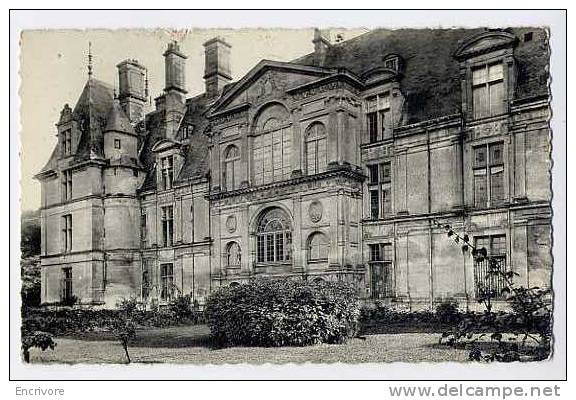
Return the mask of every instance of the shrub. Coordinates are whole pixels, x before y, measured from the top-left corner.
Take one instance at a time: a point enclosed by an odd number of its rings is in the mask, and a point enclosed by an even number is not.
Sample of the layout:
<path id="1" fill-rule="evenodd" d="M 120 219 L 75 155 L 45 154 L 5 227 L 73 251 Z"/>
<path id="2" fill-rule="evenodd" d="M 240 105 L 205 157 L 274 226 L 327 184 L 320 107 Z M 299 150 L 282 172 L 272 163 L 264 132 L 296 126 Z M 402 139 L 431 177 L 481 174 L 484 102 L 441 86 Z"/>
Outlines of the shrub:
<path id="1" fill-rule="evenodd" d="M 248 283 L 234 287 L 224 287 L 214 292 L 208 297 L 205 309 L 205 317 L 210 328 L 213 339 L 221 345 L 290 346 L 301 346 L 322 343 L 342 343 L 357 333 L 359 313 L 359 303 L 354 287 L 342 282 L 310 282 L 291 280 L 257 279 Z"/>
<path id="2" fill-rule="evenodd" d="M 445 300 L 437 305 L 435 310 L 435 314 L 437 319 L 440 323 L 449 324 L 453 324 L 459 322 L 461 318 L 461 314 L 458 308 L 458 305 L 456 301 L 452 299 L 448 299 L 450 300 Z"/>

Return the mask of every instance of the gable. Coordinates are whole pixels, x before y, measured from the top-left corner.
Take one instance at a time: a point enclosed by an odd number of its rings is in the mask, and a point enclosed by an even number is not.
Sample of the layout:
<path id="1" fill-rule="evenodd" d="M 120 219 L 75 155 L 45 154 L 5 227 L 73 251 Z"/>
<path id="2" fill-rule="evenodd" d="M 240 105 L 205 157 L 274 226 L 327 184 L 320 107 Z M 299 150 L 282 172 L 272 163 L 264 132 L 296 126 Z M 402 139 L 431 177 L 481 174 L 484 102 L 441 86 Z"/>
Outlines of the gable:
<path id="1" fill-rule="evenodd" d="M 269 61 L 266 60 L 261 62 L 240 80 L 236 83 L 232 89 L 223 95 L 219 101 L 215 103 L 210 112 L 211 115 L 219 113 L 244 104 L 258 104 L 273 98 L 277 98 L 287 90 L 325 77 L 335 73 L 336 71 L 329 69 Z"/>
<path id="2" fill-rule="evenodd" d="M 504 48 L 509 48 L 514 46 L 518 39 L 511 33 L 503 31 L 486 31 L 465 40 L 458 48 L 455 53 L 455 57 L 458 59 L 466 58 Z"/>

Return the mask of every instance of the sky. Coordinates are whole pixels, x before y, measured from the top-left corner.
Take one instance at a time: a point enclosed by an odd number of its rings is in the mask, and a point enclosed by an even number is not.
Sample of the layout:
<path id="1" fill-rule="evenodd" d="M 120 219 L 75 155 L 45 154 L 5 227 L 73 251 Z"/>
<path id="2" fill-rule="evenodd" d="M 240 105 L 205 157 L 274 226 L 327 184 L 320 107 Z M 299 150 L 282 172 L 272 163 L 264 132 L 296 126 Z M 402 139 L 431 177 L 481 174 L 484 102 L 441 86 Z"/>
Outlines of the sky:
<path id="1" fill-rule="evenodd" d="M 88 43 L 92 43 L 94 77 L 115 86 L 118 84 L 116 65 L 126 59 L 136 59 L 148 69 L 150 93 L 153 98 L 161 94 L 164 84 L 164 60 L 162 55 L 169 41 L 177 40 L 183 53 L 188 56 L 186 67 L 186 82 L 189 98 L 203 92 L 204 50 L 202 43 L 216 36 L 221 36 L 232 46 L 230 58 L 233 80 L 237 81 L 262 59 L 289 61 L 313 51 L 313 29 L 262 29 L 222 30 L 193 29 L 184 30 L 39 30 L 23 31 L 20 40 L 20 77 L 21 167 L 21 210 L 33 210 L 40 206 L 40 183 L 32 178 L 46 164 L 57 141 L 55 126 L 62 108 L 67 103 L 73 108 L 86 82 L 87 77 Z M 340 33 L 345 41 L 367 31 L 364 29 L 350 30 L 332 29 L 331 34 L 333 39 Z"/>

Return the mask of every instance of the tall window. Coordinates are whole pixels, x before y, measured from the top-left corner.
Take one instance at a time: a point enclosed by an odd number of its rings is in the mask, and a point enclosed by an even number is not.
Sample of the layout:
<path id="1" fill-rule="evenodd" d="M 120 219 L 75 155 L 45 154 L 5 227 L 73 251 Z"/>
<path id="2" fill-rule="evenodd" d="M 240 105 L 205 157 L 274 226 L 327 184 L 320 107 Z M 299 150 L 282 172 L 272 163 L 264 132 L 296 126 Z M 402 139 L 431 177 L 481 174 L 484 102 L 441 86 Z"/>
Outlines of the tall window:
<path id="1" fill-rule="evenodd" d="M 71 154 L 72 152 L 72 133 L 71 129 L 66 129 L 68 130 L 63 131 L 62 135 L 63 155 L 67 156 Z"/>
<path id="2" fill-rule="evenodd" d="M 162 190 L 167 190 L 172 188 L 173 178 L 173 156 L 169 156 L 161 158 L 161 182 Z"/>
<path id="3" fill-rule="evenodd" d="M 70 214 L 62 216 L 62 246 L 63 252 L 68 252 L 72 251 L 72 216 L 73 215 Z"/>
<path id="4" fill-rule="evenodd" d="M 506 235 L 492 235 L 490 236 L 481 236 L 475 238 L 475 245 L 477 249 L 485 248 L 487 252 L 488 257 L 480 261 L 475 261 L 474 266 L 475 289 L 477 298 L 485 294 L 488 290 L 493 297 L 502 297 L 501 291 L 506 286 L 506 282 L 501 276 L 493 274 L 489 274 L 490 268 L 496 268 L 504 272 L 507 270 L 506 261 Z"/>
<path id="5" fill-rule="evenodd" d="M 257 229 L 257 263 L 283 263 L 290 262 L 291 256 L 292 230 L 288 215 L 279 208 L 274 208 L 267 211 L 260 219 Z"/>
<path id="6" fill-rule="evenodd" d="M 72 170 L 67 170 L 62 173 L 62 197 L 63 201 L 66 201 L 72 199 Z"/>
<path id="7" fill-rule="evenodd" d="M 504 112 L 504 101 L 505 95 L 504 90 L 503 67 L 503 63 L 495 63 L 472 69 L 473 108 L 475 118 L 481 118 L 501 114 Z"/>
<path id="8" fill-rule="evenodd" d="M 149 297 L 152 286 L 151 277 L 152 273 L 151 269 L 152 261 L 151 259 L 143 259 L 142 262 L 142 299 L 145 300 Z"/>
<path id="9" fill-rule="evenodd" d="M 390 215 L 392 211 L 391 206 L 391 162 L 383 162 L 385 163 L 368 165 L 368 175 L 369 179 L 368 184 L 369 197 L 370 217 L 372 219 L 384 218 Z"/>
<path id="10" fill-rule="evenodd" d="M 173 221 L 173 206 L 166 206 L 162 208 L 162 230 L 163 246 L 168 247 L 173 245 L 173 231 L 174 233 L 173 226 L 174 228 Z"/>
<path id="11" fill-rule="evenodd" d="M 499 142 L 473 147 L 474 158 L 473 163 L 474 185 L 474 202 L 476 207 L 483 207 L 496 206 L 503 203 L 505 199 L 504 176 L 504 159 L 503 155 L 504 149 L 503 143 Z"/>
<path id="12" fill-rule="evenodd" d="M 378 96 L 373 96 L 367 99 L 366 113 L 367 127 L 369 139 L 369 143 L 373 143 L 385 139 L 390 138 L 392 134 L 390 116 L 390 96 L 389 92 L 377 95 Z"/>
<path id="13" fill-rule="evenodd" d="M 141 239 L 142 247 L 146 247 L 147 245 L 148 234 L 147 223 L 147 216 L 146 212 L 142 211 L 140 217 L 140 227 Z"/>
<path id="14" fill-rule="evenodd" d="M 236 242 L 232 242 L 227 245 L 226 250 L 226 266 L 230 268 L 240 268 L 241 264 L 241 250 L 239 244 Z"/>
<path id="15" fill-rule="evenodd" d="M 72 267 L 66 267 L 62 269 L 61 288 L 61 301 L 65 302 L 71 300 L 73 297 L 73 286 Z"/>
<path id="16" fill-rule="evenodd" d="M 291 172 L 292 140 L 292 129 L 288 122 L 272 117 L 266 121 L 258 135 L 254 139 L 253 145 L 254 183 L 258 185 L 289 179 Z"/>
<path id="17" fill-rule="evenodd" d="M 223 187 L 227 190 L 233 190 L 238 188 L 239 182 L 237 175 L 239 171 L 240 155 L 238 148 L 234 145 L 230 145 L 225 151 L 224 155 L 223 176 Z"/>
<path id="18" fill-rule="evenodd" d="M 328 238 L 325 234 L 321 233 L 315 233 L 310 236 L 308 243 L 308 261 L 313 262 L 327 261 L 329 252 L 329 242 Z"/>
<path id="19" fill-rule="evenodd" d="M 161 264 L 160 267 L 161 291 L 160 296 L 162 300 L 169 300 L 173 297 L 174 285 L 173 264 Z"/>
<path id="20" fill-rule="evenodd" d="M 327 139 L 325 126 L 321 123 L 317 122 L 309 126 L 306 132 L 306 166 L 307 174 L 311 175 L 326 171 L 328 161 L 327 158 Z"/>
<path id="21" fill-rule="evenodd" d="M 379 299 L 393 296 L 393 274 L 392 261 L 393 259 L 392 244 L 388 243 L 369 244 L 370 255 L 370 259 L 369 263 L 371 276 L 371 293 L 373 298 Z"/>

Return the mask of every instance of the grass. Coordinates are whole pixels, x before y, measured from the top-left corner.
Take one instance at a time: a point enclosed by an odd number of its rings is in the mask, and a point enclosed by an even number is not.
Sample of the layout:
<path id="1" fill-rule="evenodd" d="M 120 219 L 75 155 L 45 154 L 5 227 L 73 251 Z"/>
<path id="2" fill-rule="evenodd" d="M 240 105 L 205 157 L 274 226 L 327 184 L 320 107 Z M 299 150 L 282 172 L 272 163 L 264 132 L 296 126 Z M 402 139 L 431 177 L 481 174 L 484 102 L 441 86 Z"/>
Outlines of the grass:
<path id="1" fill-rule="evenodd" d="M 129 349 L 132 360 L 136 363 L 165 363 L 206 364 L 269 363 L 333 363 L 337 362 L 352 363 L 383 362 L 423 362 L 468 361 L 468 350 L 450 348 L 438 344 L 439 334 L 432 333 L 369 334 L 362 339 L 355 338 L 342 345 L 330 345 L 326 344 L 304 347 L 281 347 L 275 348 L 253 347 L 213 348 L 210 343 L 208 327 L 203 325 L 163 328 L 155 328 L 139 331 L 135 340 L 131 342 Z M 55 337 L 57 344 L 56 349 L 43 352 L 37 349 L 31 349 L 31 363 L 125 363 L 123 348 L 110 334 L 103 332 L 94 332 L 75 337 Z"/>

